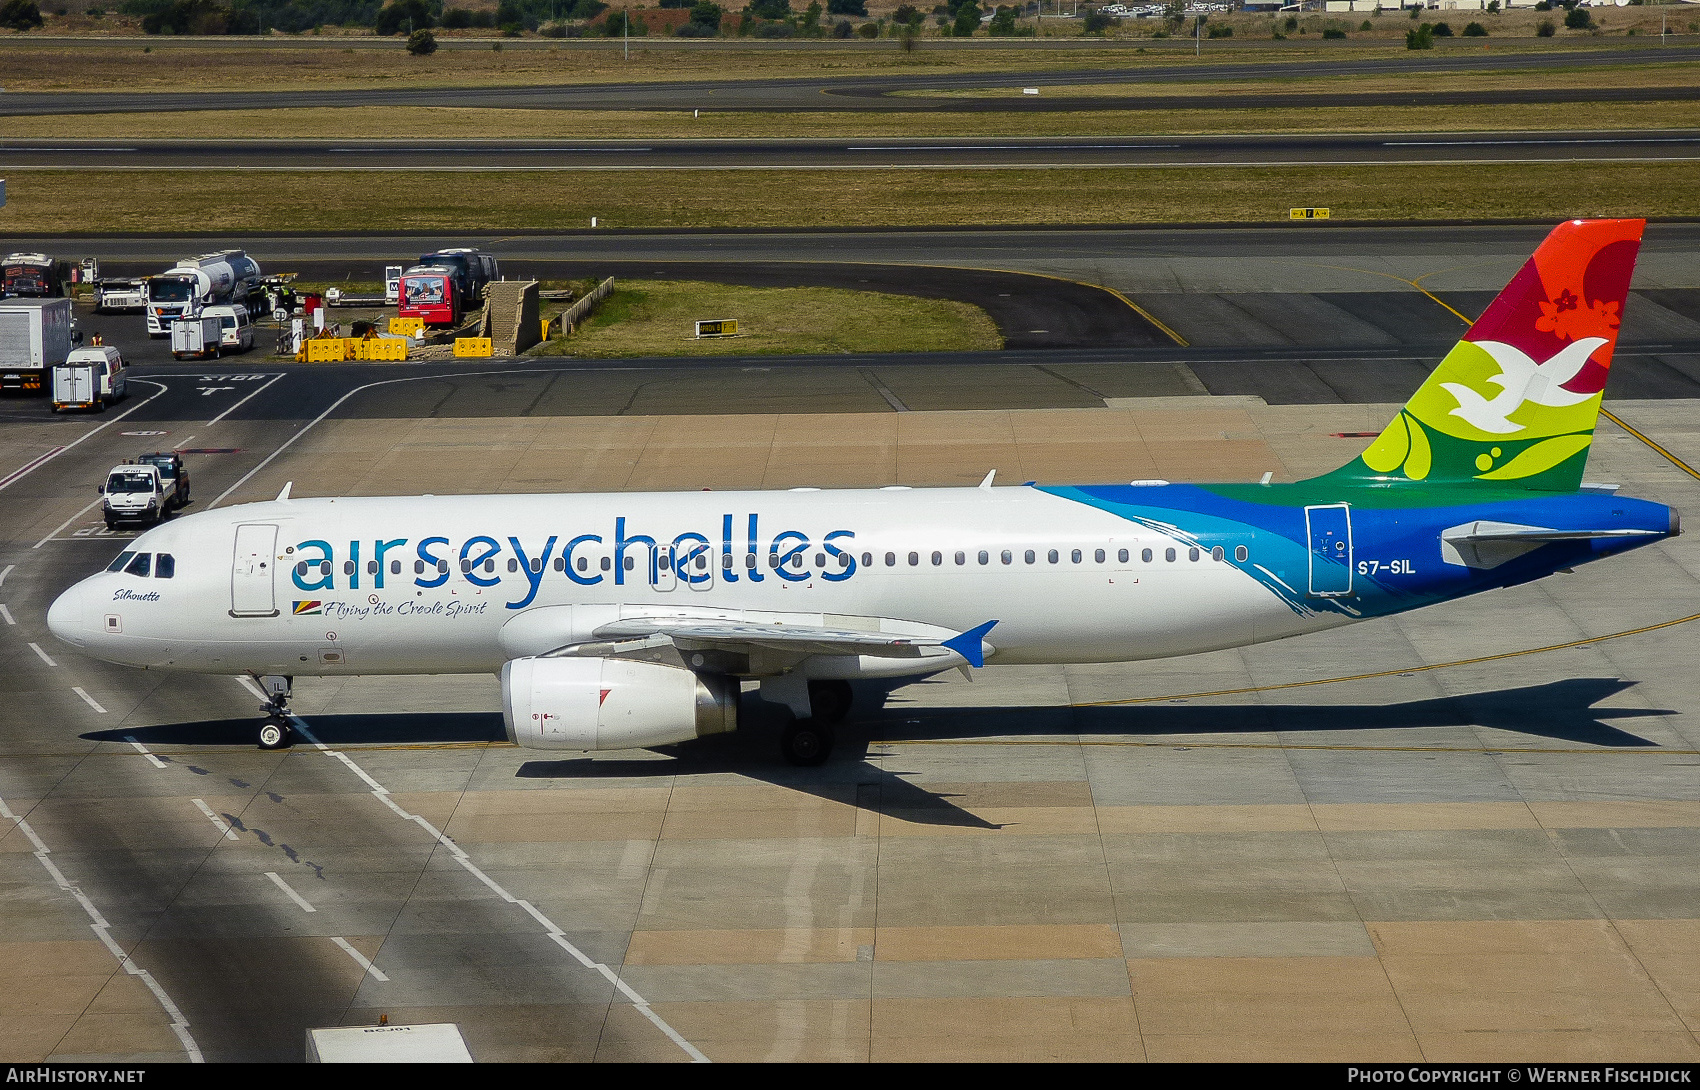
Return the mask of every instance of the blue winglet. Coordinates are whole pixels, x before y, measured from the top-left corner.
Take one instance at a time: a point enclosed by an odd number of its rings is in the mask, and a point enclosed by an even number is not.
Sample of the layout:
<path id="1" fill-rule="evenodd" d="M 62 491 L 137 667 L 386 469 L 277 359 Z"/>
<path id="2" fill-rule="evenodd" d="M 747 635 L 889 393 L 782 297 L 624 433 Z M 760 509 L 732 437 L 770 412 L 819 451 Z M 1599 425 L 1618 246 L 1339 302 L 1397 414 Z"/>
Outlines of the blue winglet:
<path id="1" fill-rule="evenodd" d="M 999 621 L 992 620 L 950 639 L 942 641 L 942 645 L 958 654 L 967 661 L 970 666 L 980 669 L 984 664 L 982 640 Z"/>

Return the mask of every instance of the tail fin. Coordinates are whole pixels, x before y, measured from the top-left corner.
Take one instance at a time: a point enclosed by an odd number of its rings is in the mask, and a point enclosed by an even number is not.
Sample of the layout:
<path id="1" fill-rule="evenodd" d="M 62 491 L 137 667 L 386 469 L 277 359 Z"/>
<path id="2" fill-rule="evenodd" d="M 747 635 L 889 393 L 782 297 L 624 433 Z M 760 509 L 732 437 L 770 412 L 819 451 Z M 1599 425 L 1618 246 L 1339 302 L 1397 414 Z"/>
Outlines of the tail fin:
<path id="1" fill-rule="evenodd" d="M 1546 491 L 1573 491 L 1581 484 L 1645 220 L 1572 220 L 1558 225 L 1365 453 L 1324 479 L 1380 484 L 1481 482 Z"/>

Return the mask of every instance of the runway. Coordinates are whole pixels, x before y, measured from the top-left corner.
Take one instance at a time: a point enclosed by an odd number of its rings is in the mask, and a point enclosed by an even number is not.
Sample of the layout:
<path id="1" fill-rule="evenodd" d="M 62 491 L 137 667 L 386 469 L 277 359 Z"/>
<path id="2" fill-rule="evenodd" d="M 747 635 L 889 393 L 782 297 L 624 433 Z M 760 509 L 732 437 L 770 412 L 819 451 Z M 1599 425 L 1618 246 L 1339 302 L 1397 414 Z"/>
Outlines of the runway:
<path id="1" fill-rule="evenodd" d="M 0 140 L 0 169 L 81 169 L 98 160 L 103 169 L 280 171 L 635 171 L 694 170 L 1177 167 L 1446 163 L 1665 162 L 1700 158 L 1700 130 L 1559 130 L 1533 132 L 1044 138 L 617 140 L 294 140 L 258 139 Z"/>
<path id="2" fill-rule="evenodd" d="M 694 80 L 510 87 L 431 87 L 242 91 L 8 92 L 0 96 L 0 116 L 378 106 L 637 111 L 780 111 L 1010 112 L 1028 110 L 1125 110 L 1142 108 L 1137 97 L 1046 97 L 1042 88 L 1098 83 L 1176 83 L 1267 78 L 1291 79 L 1445 72 L 1533 72 L 1550 68 L 1598 68 L 1692 61 L 1700 56 L 1700 47 L 1671 46 L 1587 51 L 1500 52 L 1408 58 L 1294 61 L 1259 66 L 1243 61 L 1158 65 L 1131 58 L 1125 67 L 1021 73 L 963 73 L 756 80 Z M 1620 101 L 1650 101 L 1693 98 L 1691 89 L 1638 86 L 1624 89 L 1508 88 L 1503 90 L 1398 92 L 1381 101 L 1382 92 L 1291 95 L 1269 104 L 1292 106 L 1408 105 L 1513 102 Z M 1041 94 L 991 98 L 897 97 L 897 92 L 1040 88 Z M 1229 97 L 1204 96 L 1194 100 L 1173 100 L 1161 109 L 1257 105 Z"/>

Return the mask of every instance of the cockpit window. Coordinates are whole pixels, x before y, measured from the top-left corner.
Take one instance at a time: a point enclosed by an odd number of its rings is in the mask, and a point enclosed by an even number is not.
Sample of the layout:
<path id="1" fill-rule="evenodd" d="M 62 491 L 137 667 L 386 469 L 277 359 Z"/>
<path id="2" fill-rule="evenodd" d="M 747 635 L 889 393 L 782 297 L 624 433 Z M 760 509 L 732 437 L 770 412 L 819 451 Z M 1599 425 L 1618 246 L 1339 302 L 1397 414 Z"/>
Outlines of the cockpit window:
<path id="1" fill-rule="evenodd" d="M 106 488 L 107 493 L 145 493 L 154 491 L 154 475 L 147 473 L 127 472 L 110 474 Z"/>
<path id="2" fill-rule="evenodd" d="M 164 579 L 173 578 L 175 573 L 175 560 L 172 554 L 160 553 L 156 555 L 154 570 L 154 577 Z"/>
<path id="3" fill-rule="evenodd" d="M 124 570 L 126 574 L 147 577 L 150 572 L 152 553 L 136 553 Z"/>
<path id="4" fill-rule="evenodd" d="M 105 571 L 112 572 L 122 571 L 125 567 L 136 554 L 135 551 L 122 551 L 109 566 Z"/>

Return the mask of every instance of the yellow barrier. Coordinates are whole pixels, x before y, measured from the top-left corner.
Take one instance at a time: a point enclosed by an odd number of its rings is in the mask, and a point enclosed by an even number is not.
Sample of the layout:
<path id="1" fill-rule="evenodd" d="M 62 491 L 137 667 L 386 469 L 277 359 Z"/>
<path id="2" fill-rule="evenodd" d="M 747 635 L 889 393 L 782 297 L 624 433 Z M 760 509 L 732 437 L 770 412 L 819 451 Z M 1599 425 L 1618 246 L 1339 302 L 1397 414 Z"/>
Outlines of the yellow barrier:
<path id="1" fill-rule="evenodd" d="M 548 341 L 550 334 L 550 330 L 553 323 L 553 319 L 545 318 L 541 320 L 541 338 Z"/>
<path id="2" fill-rule="evenodd" d="M 454 357 L 493 357 L 493 340 L 489 338 L 457 338 L 454 342 Z"/>
<path id="3" fill-rule="evenodd" d="M 365 350 L 365 359 L 373 361 L 405 361 L 408 357 L 408 341 L 404 338 L 392 337 L 368 339 L 362 342 Z"/>
<path id="4" fill-rule="evenodd" d="M 393 336 L 412 336 L 423 332 L 424 326 L 424 319 L 416 317 L 408 318 L 392 317 L 389 320 L 388 333 Z"/>
<path id="5" fill-rule="evenodd" d="M 350 358 L 349 340 L 344 338 L 319 338 L 306 341 L 306 362 L 340 362 Z"/>

